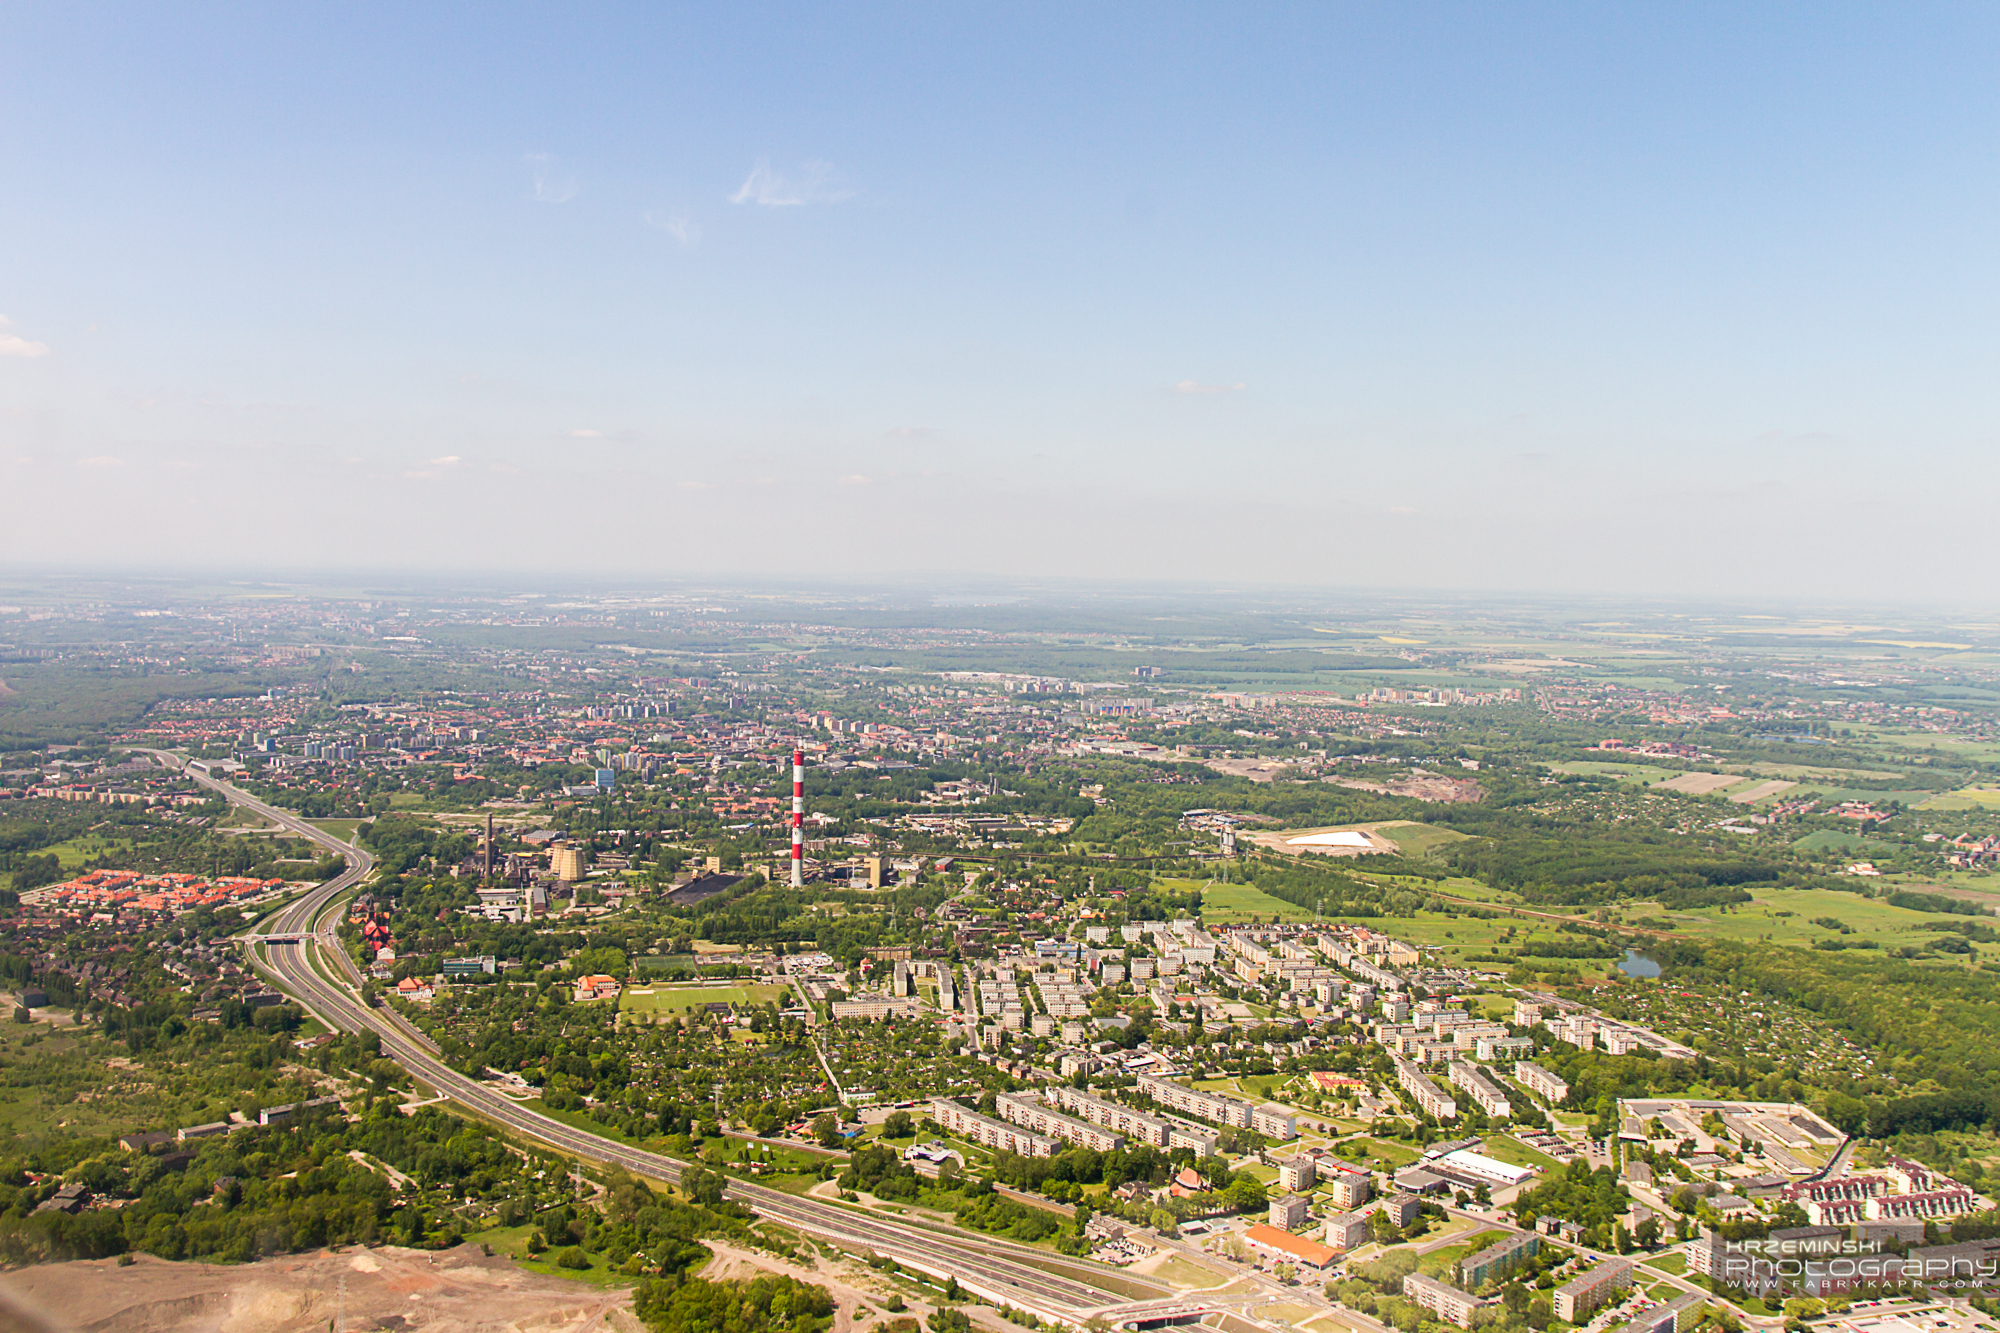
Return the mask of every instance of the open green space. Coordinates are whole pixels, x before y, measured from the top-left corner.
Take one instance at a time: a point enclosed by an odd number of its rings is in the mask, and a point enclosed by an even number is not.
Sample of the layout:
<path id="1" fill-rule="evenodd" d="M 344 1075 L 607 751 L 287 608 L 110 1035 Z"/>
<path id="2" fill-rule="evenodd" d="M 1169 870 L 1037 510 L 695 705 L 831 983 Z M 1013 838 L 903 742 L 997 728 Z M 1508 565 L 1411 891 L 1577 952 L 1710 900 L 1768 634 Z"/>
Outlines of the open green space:
<path id="1" fill-rule="evenodd" d="M 1535 1168 L 1539 1170 L 1550 1170 L 1561 1165 L 1554 1158 L 1507 1135 L 1493 1135 L 1487 1137 L 1480 1151 L 1489 1156 L 1512 1165 Z"/>
<path id="2" fill-rule="evenodd" d="M 1646 1261 L 1645 1266 L 1659 1272 L 1678 1277 L 1686 1271 L 1686 1259 L 1684 1253 L 1676 1251 L 1654 1257 Z"/>
<path id="3" fill-rule="evenodd" d="M 1224 1284 L 1229 1280 L 1228 1276 L 1217 1272 L 1181 1255 L 1175 1255 L 1161 1264 L 1150 1276 L 1177 1288 L 1188 1289 L 1213 1288 Z"/>
<path id="4" fill-rule="evenodd" d="M 538 1258 L 528 1258 L 528 1242 L 536 1228 L 531 1223 L 513 1227 L 498 1227 L 468 1235 L 465 1241 L 487 1245 L 495 1254 L 508 1255 L 524 1270 L 599 1287 L 614 1287 L 632 1284 L 635 1279 L 610 1265 L 606 1254 L 599 1252 L 584 1252 L 589 1265 L 585 1270 L 558 1267 L 552 1260 L 560 1247 L 548 1249 Z"/>
<path id="5" fill-rule="evenodd" d="M 326 818 L 306 821 L 312 825 L 344 841 L 353 842 L 358 826 L 364 821 L 351 818 Z"/>

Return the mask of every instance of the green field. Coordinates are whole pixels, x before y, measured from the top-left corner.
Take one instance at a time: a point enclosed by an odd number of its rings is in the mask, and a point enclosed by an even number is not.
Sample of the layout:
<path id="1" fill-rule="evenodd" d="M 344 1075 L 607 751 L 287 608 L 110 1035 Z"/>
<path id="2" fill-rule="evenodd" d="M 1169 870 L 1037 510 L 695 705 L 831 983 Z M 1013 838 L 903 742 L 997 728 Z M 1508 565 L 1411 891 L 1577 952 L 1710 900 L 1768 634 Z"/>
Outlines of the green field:
<path id="1" fill-rule="evenodd" d="M 1427 858 L 1438 848 L 1455 842 L 1467 840 L 1471 835 L 1426 824 L 1404 821 L 1358 826 L 1373 830 L 1395 843 L 1403 855 L 1415 858 Z"/>
<path id="2" fill-rule="evenodd" d="M 628 987 L 620 996 L 618 1006 L 621 1011 L 647 1013 L 681 1013 L 707 1004 L 726 1003 L 739 1007 L 781 1002 L 790 988 L 776 985 L 734 985 L 721 987 L 689 986 Z"/>
<path id="3" fill-rule="evenodd" d="M 1795 849 L 1810 852 L 1834 851 L 1854 853 L 1898 850 L 1898 844 L 1883 840 L 1868 838 L 1860 834 L 1833 830 L 1819 830 L 1796 840 L 1791 844 Z"/>
<path id="4" fill-rule="evenodd" d="M 1674 930 L 1738 940 L 1767 940 L 1777 944 L 1803 946 L 1836 933 L 1810 923 L 1814 917 L 1829 917 L 1847 924 L 1855 933 L 1839 938 L 1878 940 L 1884 948 L 1936 940 L 1936 933 L 1919 929 L 1926 923 L 1935 924 L 1950 918 L 1895 907 L 1886 902 L 1838 891 L 1814 889 L 1798 890 L 1752 887 L 1753 903 L 1736 905 L 1727 915 L 1717 908 L 1664 913 Z"/>
<path id="5" fill-rule="evenodd" d="M 1532 1167 L 1539 1170 L 1549 1170 L 1561 1166 L 1555 1159 L 1506 1135 L 1493 1135 L 1488 1137 L 1480 1151 L 1498 1160 L 1515 1166 Z"/>
<path id="6" fill-rule="evenodd" d="M 354 839 L 357 827 L 364 821 L 357 819 L 340 818 L 308 820 L 308 823 L 344 841 L 350 842 Z"/>
<path id="7" fill-rule="evenodd" d="M 1312 921 L 1313 912 L 1269 896 L 1251 886 L 1239 884 L 1212 884 L 1202 891 L 1202 918 L 1211 925 L 1232 924 L 1254 918 L 1263 921 L 1274 919 L 1290 922 Z M 1178 887 L 1198 887 L 1187 881 L 1170 881 Z"/>
<path id="8" fill-rule="evenodd" d="M 1573 775 L 1606 776 L 1638 786 L 1646 786 L 1678 775 L 1681 770 L 1643 764 L 1596 761 L 1573 761 L 1548 765 L 1552 771 Z"/>
<path id="9" fill-rule="evenodd" d="M 1981 787 L 1974 787 L 1932 796 L 1917 805 L 1917 809 L 1930 810 L 2000 809 L 2000 789 Z"/>

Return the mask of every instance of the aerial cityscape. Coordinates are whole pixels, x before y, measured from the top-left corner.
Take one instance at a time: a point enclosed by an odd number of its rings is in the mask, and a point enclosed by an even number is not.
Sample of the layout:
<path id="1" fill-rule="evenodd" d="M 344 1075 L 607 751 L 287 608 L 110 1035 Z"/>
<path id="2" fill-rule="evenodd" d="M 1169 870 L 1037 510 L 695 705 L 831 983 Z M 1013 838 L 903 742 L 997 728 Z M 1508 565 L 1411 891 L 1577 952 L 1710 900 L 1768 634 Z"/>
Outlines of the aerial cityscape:
<path id="1" fill-rule="evenodd" d="M 1994 154 L 2000 15 L 1976 9 L 634 5 L 8 8 L 0 21 L 0 880 L 0 1331 L 74 1333 L 2000 1333 L 2000 570 Z"/>

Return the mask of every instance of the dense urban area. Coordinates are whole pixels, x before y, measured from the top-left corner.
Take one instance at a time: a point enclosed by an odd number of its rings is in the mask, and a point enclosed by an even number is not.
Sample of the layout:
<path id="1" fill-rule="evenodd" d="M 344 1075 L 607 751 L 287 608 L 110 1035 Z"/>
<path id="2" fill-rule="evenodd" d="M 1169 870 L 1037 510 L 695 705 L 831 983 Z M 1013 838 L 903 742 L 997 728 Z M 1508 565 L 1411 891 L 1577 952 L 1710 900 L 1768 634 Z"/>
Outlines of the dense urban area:
<path id="1" fill-rule="evenodd" d="M 1033 597 L 908 599 L 736 590 L 521 592 L 75 582 L 8 585 L 0 611 L 0 959 L 13 1019 L 0 1037 L 0 1260 L 21 1272 L 83 1261 L 165 1283 L 192 1260 L 258 1268 L 312 1252 L 421 1252 L 615 1300 L 620 1316 L 670 1331 L 1209 1328 L 1324 1332 L 1822 1330 L 1850 1333 L 2000 1328 L 2000 630 L 1958 620 L 1846 619 L 1758 609 Z"/>

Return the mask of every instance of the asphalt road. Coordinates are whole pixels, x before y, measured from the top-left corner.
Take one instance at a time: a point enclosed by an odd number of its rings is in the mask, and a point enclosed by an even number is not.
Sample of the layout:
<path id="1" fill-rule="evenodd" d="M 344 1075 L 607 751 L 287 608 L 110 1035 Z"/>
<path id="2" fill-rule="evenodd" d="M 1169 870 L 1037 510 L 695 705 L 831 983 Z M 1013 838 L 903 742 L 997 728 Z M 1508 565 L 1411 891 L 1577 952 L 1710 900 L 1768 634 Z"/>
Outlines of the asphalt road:
<path id="1" fill-rule="evenodd" d="M 584 1161 L 615 1165 L 643 1177 L 675 1183 L 688 1163 L 608 1140 L 532 1111 L 438 1061 L 434 1044 L 391 1011 L 363 1006 L 353 986 L 359 980 L 333 932 L 339 915 L 331 909 L 375 864 L 368 852 L 202 772 L 190 769 L 188 775 L 233 802 L 348 858 L 350 869 L 274 914 L 249 940 L 253 953 L 260 942 L 266 956 L 263 966 L 279 986 L 332 1029 L 377 1032 L 384 1050 L 413 1077 L 482 1117 L 527 1139 Z M 939 1279 L 953 1278 L 975 1294 L 1047 1317 L 1071 1320 L 1140 1298 L 1172 1296 L 1171 1287 L 1088 1264 L 1008 1241 L 911 1223 L 807 1199 L 732 1179 L 725 1193 L 765 1217 L 853 1249 L 872 1251 Z M 314 964 L 315 946 L 320 956 L 345 978 L 336 984 Z M 178 767 L 178 758 L 157 750 L 147 752 Z"/>

